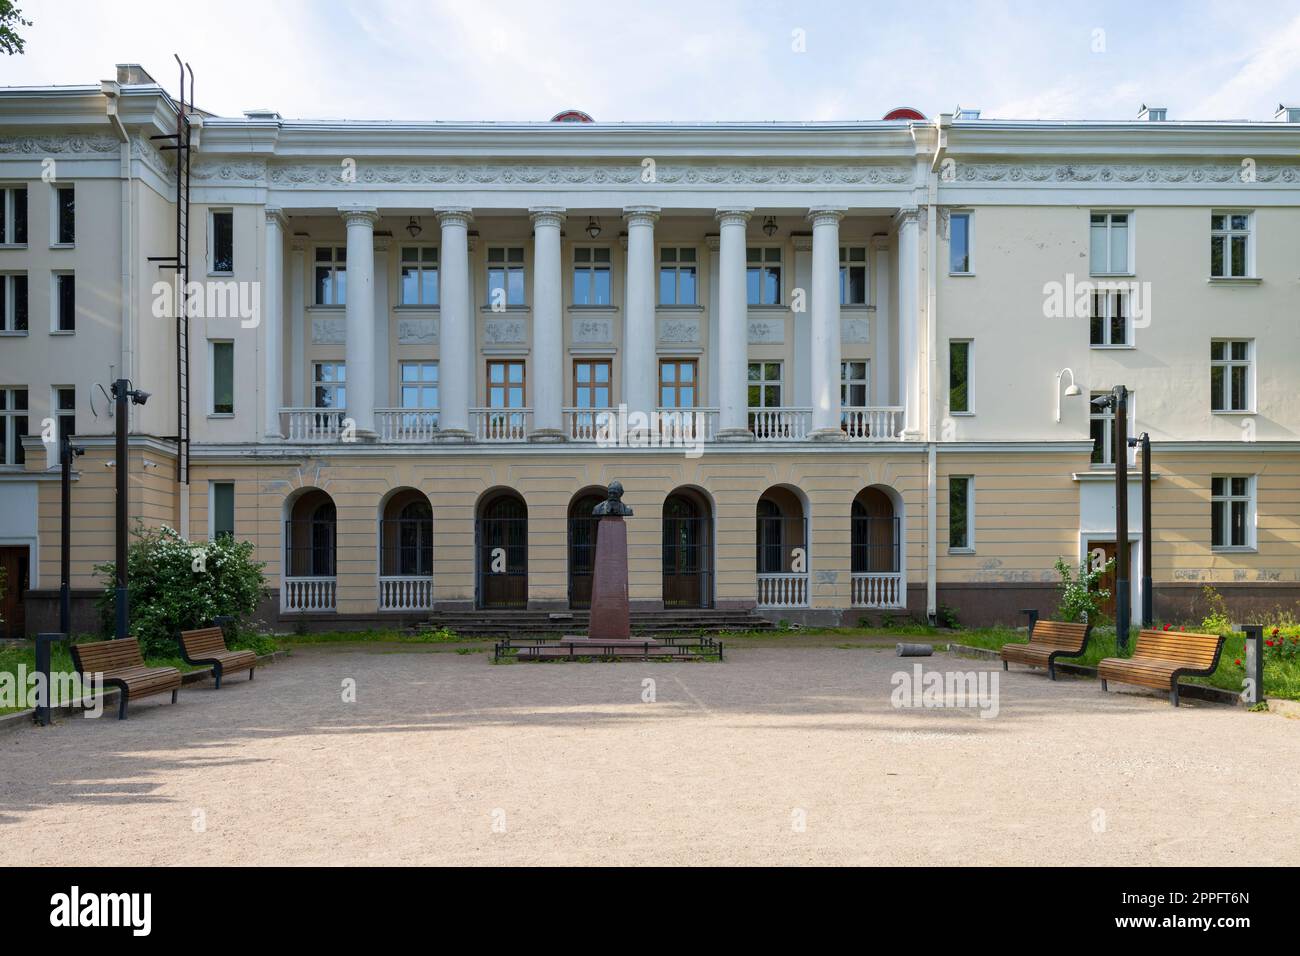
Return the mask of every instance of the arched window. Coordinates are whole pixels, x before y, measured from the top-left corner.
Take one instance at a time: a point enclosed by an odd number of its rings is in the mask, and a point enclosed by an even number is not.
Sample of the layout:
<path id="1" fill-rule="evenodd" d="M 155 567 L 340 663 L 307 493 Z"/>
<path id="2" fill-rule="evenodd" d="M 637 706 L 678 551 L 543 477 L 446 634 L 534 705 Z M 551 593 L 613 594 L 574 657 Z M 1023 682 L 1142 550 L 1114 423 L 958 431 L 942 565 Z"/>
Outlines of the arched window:
<path id="1" fill-rule="evenodd" d="M 336 509 L 333 501 L 327 501 L 317 506 L 312 513 L 310 521 L 311 561 L 311 576 L 333 577 L 335 572 Z"/>
<path id="2" fill-rule="evenodd" d="M 758 574 L 772 574 L 784 572 L 784 516 L 778 504 L 770 499 L 763 498 L 758 501 L 756 528 L 756 565 Z"/>
<path id="3" fill-rule="evenodd" d="M 432 574 L 432 517 L 431 508 L 427 502 L 413 501 L 404 506 L 399 513 L 397 533 L 398 553 L 398 574 L 405 576 L 426 576 Z"/>

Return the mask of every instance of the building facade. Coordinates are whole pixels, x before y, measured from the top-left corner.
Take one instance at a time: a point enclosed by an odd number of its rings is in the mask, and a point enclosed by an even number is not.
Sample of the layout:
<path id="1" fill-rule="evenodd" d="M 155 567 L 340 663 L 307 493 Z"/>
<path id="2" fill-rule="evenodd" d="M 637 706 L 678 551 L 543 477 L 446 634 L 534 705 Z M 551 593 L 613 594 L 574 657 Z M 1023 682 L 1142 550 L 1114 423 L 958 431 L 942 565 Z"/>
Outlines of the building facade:
<path id="1" fill-rule="evenodd" d="M 137 66 L 98 86 L 0 90 L 0 184 L 3 188 L 0 521 L 11 629 L 49 629 L 59 582 L 58 434 L 76 434 L 72 565 L 79 626 L 89 626 L 96 564 L 112 560 L 114 479 L 110 382 L 124 376 L 153 397 L 130 412 L 130 513 L 198 540 L 229 533 L 254 542 L 273 590 L 267 621 L 335 627 L 429 616 L 446 609 L 580 609 L 589 597 L 594 502 L 615 478 L 626 488 L 633 607 L 755 608 L 774 618 L 844 624 L 885 614 L 1003 622 L 1054 605 L 1057 557 L 1071 564 L 1116 549 L 1112 415 L 1089 400 L 1119 384 L 1130 389 L 1129 432 L 1152 437 L 1152 542 L 1144 541 L 1138 484 L 1129 509 L 1133 568 L 1151 546 L 1157 615 L 1189 614 L 1208 583 L 1239 607 L 1289 605 L 1300 598 L 1300 336 L 1300 126 L 1295 109 L 1263 122 L 1006 122 L 959 114 L 847 124 L 599 124 L 574 111 L 540 123 L 309 122 L 256 110 L 237 118 L 192 114 L 187 204 L 177 202 L 176 102 Z M 181 290 L 168 263 L 182 230 L 190 285 Z M 178 359 L 178 297 L 189 336 Z"/>

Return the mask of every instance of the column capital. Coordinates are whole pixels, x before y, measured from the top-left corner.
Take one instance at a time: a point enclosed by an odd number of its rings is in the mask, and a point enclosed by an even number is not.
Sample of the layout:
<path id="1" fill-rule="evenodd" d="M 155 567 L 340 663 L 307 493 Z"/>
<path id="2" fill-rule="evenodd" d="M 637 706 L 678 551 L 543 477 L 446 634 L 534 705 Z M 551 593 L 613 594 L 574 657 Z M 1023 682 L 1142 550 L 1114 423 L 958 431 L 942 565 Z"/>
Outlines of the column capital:
<path id="1" fill-rule="evenodd" d="M 716 210 L 715 217 L 721 226 L 733 225 L 746 225 L 754 212 L 753 207 L 738 207 L 721 207 Z"/>
<path id="2" fill-rule="evenodd" d="M 844 216 L 847 208 L 836 206 L 819 206 L 810 208 L 807 214 L 807 219 L 814 225 L 837 224 Z"/>
<path id="3" fill-rule="evenodd" d="M 393 241 L 393 235 L 386 233 L 382 234 L 376 234 L 373 239 L 374 248 L 376 252 L 387 252 Z"/>
<path id="4" fill-rule="evenodd" d="M 339 213 L 347 225 L 364 224 L 372 227 L 380 218 L 378 212 L 374 207 L 354 206 L 339 207 Z"/>
<path id="5" fill-rule="evenodd" d="M 309 234 L 296 232 L 291 236 L 290 247 L 294 253 L 305 252 L 311 241 Z"/>
<path id="6" fill-rule="evenodd" d="M 627 222 L 629 226 L 638 225 L 652 225 L 659 219 L 661 210 L 658 206 L 641 205 L 635 206 L 623 207 L 623 217 Z"/>
<path id="7" fill-rule="evenodd" d="M 535 226 L 561 227 L 566 218 L 567 210 L 563 207 L 543 206 L 545 207 L 530 207 L 529 212 L 531 220 Z"/>
<path id="8" fill-rule="evenodd" d="M 435 209 L 435 215 L 441 225 L 461 225 L 467 227 L 472 220 L 472 210 L 467 207 L 446 207 Z"/>
<path id="9" fill-rule="evenodd" d="M 267 205 L 264 210 L 266 223 L 278 226 L 282 230 L 286 230 L 289 221 L 280 207 Z"/>
<path id="10" fill-rule="evenodd" d="M 919 209 L 915 206 L 908 206 L 904 207 L 900 207 L 893 217 L 893 223 L 898 228 L 911 225 L 917 225 L 919 220 Z"/>

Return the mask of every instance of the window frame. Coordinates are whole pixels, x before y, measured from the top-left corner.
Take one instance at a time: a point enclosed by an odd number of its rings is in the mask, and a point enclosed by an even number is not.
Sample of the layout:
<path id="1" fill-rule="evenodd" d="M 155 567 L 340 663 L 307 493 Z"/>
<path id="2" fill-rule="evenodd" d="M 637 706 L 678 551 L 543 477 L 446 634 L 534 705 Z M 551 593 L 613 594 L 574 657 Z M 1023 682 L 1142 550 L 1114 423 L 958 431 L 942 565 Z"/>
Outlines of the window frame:
<path id="1" fill-rule="evenodd" d="M 207 262 L 208 274 L 214 276 L 231 276 L 235 272 L 234 249 L 234 217 L 232 208 L 217 207 L 208 209 L 208 251 Z M 229 253 L 230 265 L 229 270 L 220 270 L 216 268 L 217 262 L 217 229 L 216 220 L 218 216 L 228 216 L 230 221 L 229 234 L 230 249 Z"/>
<path id="2" fill-rule="evenodd" d="M 1116 289 L 1094 289 L 1088 299 L 1089 305 L 1089 348 L 1102 350 L 1111 349 L 1135 349 L 1133 316 L 1129 296 L 1129 291 Z M 1117 343 L 1113 341 L 1114 324 L 1116 304 L 1124 302 L 1124 311 L 1123 316 L 1125 341 Z M 1095 323 L 1099 320 L 1103 341 L 1099 342 L 1094 341 Z M 1102 315 L 1096 315 L 1098 301 L 1106 303 Z"/>
<path id="3" fill-rule="evenodd" d="M 0 248 L 27 248 L 30 236 L 30 194 L 27 184 L 0 184 L 0 193 L 3 193 L 3 209 L 0 214 Z M 14 197 L 21 192 L 23 198 L 22 231 L 24 235 L 20 241 L 16 237 L 18 219 L 16 215 Z"/>
<path id="4" fill-rule="evenodd" d="M 505 294 L 504 308 L 528 308 L 528 260 L 527 247 L 520 245 L 499 244 L 487 247 L 485 254 L 486 306 L 487 310 L 495 310 L 493 299 L 493 283 L 492 274 L 494 269 L 502 271 Z M 519 301 L 512 301 L 510 293 L 512 272 L 518 272 L 520 276 L 519 286 L 520 296 Z M 498 262 L 493 262 L 492 253 L 499 250 L 503 253 L 503 258 Z M 517 250 L 520 254 L 518 261 L 512 261 L 509 254 Z"/>
<path id="5" fill-rule="evenodd" d="M 976 552 L 975 524 L 975 476 L 970 474 L 949 474 L 948 479 L 948 554 L 972 554 Z M 964 544 L 953 544 L 953 496 L 954 482 L 965 482 Z"/>
<path id="6" fill-rule="evenodd" d="M 1255 414 L 1255 340 L 1251 338 L 1227 338 L 1213 337 L 1211 341 L 1210 374 L 1210 409 L 1212 414 L 1239 415 Z M 1245 367 L 1245 378 L 1246 400 L 1244 408 L 1217 407 L 1222 398 L 1231 399 L 1232 390 L 1231 369 Z M 1232 345 L 1243 342 L 1247 348 L 1247 359 L 1241 360 L 1232 358 Z M 1216 396 L 1214 385 L 1214 369 L 1224 369 L 1220 385 L 1220 394 Z M 1216 359 L 1212 356 L 1215 344 L 1223 344 L 1225 358 Z"/>
<path id="7" fill-rule="evenodd" d="M 75 249 L 77 228 L 76 219 L 76 191 L 75 184 L 61 183 L 54 183 L 51 187 L 51 214 L 50 249 Z M 61 238 L 63 222 L 61 197 L 64 192 L 72 192 L 71 221 L 72 238 L 66 241 Z"/>
<path id="8" fill-rule="evenodd" d="M 867 358 L 841 359 L 840 384 L 840 403 L 842 409 L 871 408 L 871 360 Z M 861 387 L 866 401 L 861 405 L 852 404 L 848 400 L 851 396 L 851 389 Z M 851 370 L 851 366 L 860 363 L 863 367 L 863 374 L 861 378 L 846 376 Z"/>
<path id="9" fill-rule="evenodd" d="M 1255 210 L 1235 209 L 1216 209 L 1210 209 L 1210 262 L 1209 275 L 1211 280 L 1222 281 L 1252 280 L 1256 278 L 1255 265 Z M 1232 239 L 1245 238 L 1244 273 L 1240 275 L 1232 274 Z M 1222 262 L 1226 269 L 1225 274 L 1214 274 L 1214 248 L 1216 239 L 1224 239 L 1224 253 Z M 1244 229 L 1237 229 L 1232 226 L 1233 216 L 1246 216 L 1246 225 Z M 1214 229 L 1214 219 L 1219 216 L 1225 217 L 1226 228 Z"/>
<path id="10" fill-rule="evenodd" d="M 440 411 L 441 385 L 440 362 L 436 360 L 420 359 L 405 359 L 398 362 L 398 407 L 405 411 Z M 408 389 L 415 390 L 420 401 L 419 405 L 406 405 L 406 394 Z M 406 369 L 420 369 L 420 378 L 406 380 L 405 375 Z M 425 403 L 425 394 L 431 390 L 438 401 L 431 405 Z M 433 379 L 427 379 L 422 376 L 426 368 L 433 369 Z"/>
<path id="11" fill-rule="evenodd" d="M 0 416 L 5 424 L 3 437 L 0 441 L 0 465 L 21 469 L 25 464 L 25 453 L 22 446 L 22 438 L 29 434 L 30 422 L 30 391 L 27 386 L 17 385 L 0 386 L 3 398 Z M 16 408 L 15 396 L 22 393 L 24 408 Z"/>
<path id="12" fill-rule="evenodd" d="M 341 246 L 336 243 L 322 243 L 313 246 L 312 265 L 311 275 L 313 286 L 312 302 L 314 308 L 345 308 L 347 291 L 347 272 L 346 245 Z M 329 269 L 329 296 L 333 301 L 324 302 L 320 300 L 321 286 L 319 272 L 323 269 Z M 330 257 L 327 261 L 319 258 L 321 250 L 329 250 Z M 341 300 L 339 274 L 343 274 Z M 342 259 L 337 257 L 342 252 Z"/>
<path id="13" fill-rule="evenodd" d="M 76 331 L 76 279 L 74 270 L 60 269 L 51 271 L 51 334 L 62 335 L 73 335 Z M 65 315 L 62 290 L 66 284 L 71 286 L 71 315 Z M 65 318 L 71 321 L 67 328 L 64 324 Z"/>
<path id="14" fill-rule="evenodd" d="M 752 245 L 746 243 L 746 308 L 780 308 L 784 306 L 786 293 L 785 276 L 784 247 L 778 243 L 763 243 Z M 776 302 L 763 302 L 766 285 L 765 278 L 772 270 L 775 266 L 777 286 Z M 749 275 L 755 271 L 759 273 L 759 302 L 749 301 Z M 777 254 L 776 262 L 769 262 L 766 250 L 775 250 Z M 752 251 L 758 251 L 758 259 L 754 261 L 749 260 Z"/>
<path id="15" fill-rule="evenodd" d="M 693 245 L 664 245 L 659 247 L 656 278 L 656 293 L 658 305 L 667 308 L 698 308 L 700 304 L 699 289 L 701 275 L 699 249 Z M 662 297 L 664 272 L 673 272 L 674 302 L 665 302 Z M 682 280 L 681 276 L 684 271 L 693 276 L 692 285 L 692 301 L 688 302 L 681 301 Z M 695 257 L 688 262 L 681 258 L 682 251 L 688 251 Z M 670 252 L 674 255 L 670 262 L 663 257 Z"/>
<path id="16" fill-rule="evenodd" d="M 948 392 L 947 399 L 948 415 L 953 416 L 972 416 L 976 413 L 973 408 L 973 354 L 974 338 L 949 338 L 948 343 Z M 954 348 L 958 345 L 965 345 L 965 407 L 961 409 L 953 408 L 953 393 L 956 387 L 954 383 Z"/>
<path id="17" fill-rule="evenodd" d="M 487 359 L 485 367 L 485 398 L 484 407 L 494 411 L 519 411 L 529 408 L 527 386 L 528 382 L 527 363 L 523 357 L 497 357 Z M 492 401 L 493 388 L 501 388 L 503 399 L 508 403 L 503 405 L 494 405 Z M 493 383 L 492 372 L 494 366 L 500 366 L 505 369 L 501 383 Z M 515 366 L 520 367 L 520 380 L 516 383 L 510 379 L 510 369 Z M 509 394 L 517 389 L 520 396 L 520 405 L 509 404 Z"/>
<path id="18" fill-rule="evenodd" d="M 1257 476 L 1252 474 L 1212 474 L 1210 487 L 1211 522 L 1210 539 L 1212 552 L 1257 552 Z M 1231 505 L 1237 503 L 1245 503 L 1244 524 L 1244 544 L 1214 544 L 1214 511 L 1221 506 L 1226 506 L 1227 511 L 1223 527 L 1230 541 L 1232 510 Z M 1246 479 L 1246 493 L 1241 495 L 1233 494 L 1231 482 L 1236 479 Z M 1215 480 L 1224 481 L 1227 492 L 1223 494 L 1215 494 L 1214 485 Z"/>
<path id="19" fill-rule="evenodd" d="M 609 403 L 613 401 L 613 362 L 610 358 L 579 356 L 572 359 L 571 367 L 572 373 L 572 388 L 573 408 L 581 410 L 605 410 L 613 407 Z M 580 366 L 591 366 L 592 376 L 588 382 L 580 382 L 578 370 Z M 595 405 L 595 392 L 603 388 L 607 394 L 606 405 Z M 595 375 L 597 367 L 604 367 L 606 371 L 606 379 L 602 384 Z M 583 405 L 580 396 L 585 391 L 589 393 L 591 404 Z"/>
<path id="20" fill-rule="evenodd" d="M 1101 209 L 1090 209 L 1088 225 L 1089 259 L 1089 275 L 1098 277 L 1135 276 L 1135 218 L 1134 211 L 1129 209 Z M 1106 216 L 1106 245 L 1108 265 L 1114 265 L 1109 262 L 1112 247 L 1111 233 L 1114 227 L 1113 216 L 1126 216 L 1125 268 L 1121 270 L 1110 269 L 1105 271 L 1098 271 L 1093 260 L 1092 240 L 1094 224 L 1092 221 L 1095 216 Z"/>
<path id="21" fill-rule="evenodd" d="M 576 308 L 608 310 L 613 308 L 613 252 L 609 244 L 593 243 L 577 243 L 572 245 L 570 252 L 570 286 L 571 304 Z M 608 302 L 578 301 L 577 277 L 580 272 L 586 272 L 588 279 L 588 298 L 597 291 L 597 274 L 603 272 L 606 277 Z M 579 251 L 589 254 L 588 262 L 582 263 L 578 261 Z M 600 263 L 596 257 L 599 250 L 606 254 L 606 260 Z"/>
<path id="22" fill-rule="evenodd" d="M 312 377 L 311 382 L 311 394 L 312 408 L 317 410 L 346 412 L 346 394 L 348 383 L 346 376 L 346 360 L 330 359 L 318 359 L 312 361 L 311 366 Z M 318 405 L 318 390 L 323 389 L 332 396 L 336 396 L 341 387 L 344 394 L 344 403 L 339 405 L 336 398 L 333 405 Z M 342 376 L 329 380 L 320 378 L 320 371 L 326 367 L 342 370 Z"/>
<path id="23" fill-rule="evenodd" d="M 845 243 L 839 246 L 839 263 L 840 307 L 849 309 L 864 308 L 871 303 L 871 284 L 870 251 L 868 246 L 864 244 Z M 852 286 L 850 277 L 853 269 L 861 268 L 863 273 L 862 290 L 863 297 L 861 301 L 848 301 L 848 293 Z M 855 260 L 851 257 L 854 252 L 860 252 L 864 255 L 861 260 Z"/>
<path id="24" fill-rule="evenodd" d="M 948 275 L 953 276 L 971 276 L 975 274 L 973 263 L 973 210 L 962 209 L 949 212 L 948 237 Z M 965 270 L 953 269 L 954 263 L 953 240 L 954 234 L 953 222 L 958 219 L 965 220 L 966 263 Z"/>
<path id="25" fill-rule="evenodd" d="M 782 404 L 785 396 L 784 370 L 785 362 L 781 359 L 757 359 L 747 361 L 746 389 L 747 411 L 786 407 Z M 774 387 L 778 400 L 775 404 L 769 404 L 764 401 L 764 397 Z M 758 388 L 760 401 L 757 405 L 750 403 L 750 390 Z M 776 366 L 777 376 L 774 380 L 765 376 L 769 366 Z M 756 366 L 758 368 L 759 379 L 750 378 Z"/>
<path id="26" fill-rule="evenodd" d="M 690 357 L 659 356 L 656 386 L 656 408 L 661 409 L 676 409 L 699 408 L 700 384 L 698 359 Z M 690 405 L 680 405 L 680 395 L 685 388 L 690 390 L 692 401 Z M 671 405 L 663 404 L 664 389 L 667 387 L 673 392 L 675 403 Z M 675 367 L 674 378 L 666 382 L 664 378 L 664 368 L 669 365 Z M 692 370 L 689 382 L 681 377 L 680 369 L 688 365 Z"/>
<path id="27" fill-rule="evenodd" d="M 398 253 L 398 272 L 397 277 L 398 287 L 397 308 L 420 309 L 440 309 L 440 289 L 441 267 L 440 246 L 435 243 L 404 243 L 399 244 Z M 414 269 L 416 274 L 416 285 L 419 301 L 411 302 L 406 300 L 406 274 L 407 269 Z M 425 274 L 433 272 L 433 302 L 425 301 Z M 414 250 L 418 253 L 415 259 L 408 259 L 406 253 L 410 250 Z M 424 255 L 426 251 L 432 253 L 432 260 L 427 260 Z"/>
<path id="28" fill-rule="evenodd" d="M 219 487 L 230 487 L 230 526 L 229 535 L 233 540 L 236 536 L 235 528 L 236 500 L 236 482 L 232 480 L 222 480 L 218 481 L 209 481 L 208 536 L 210 541 L 217 541 L 223 532 L 217 529 L 217 491 Z"/>
<path id="29" fill-rule="evenodd" d="M 0 284 L 3 284 L 3 290 L 0 294 L 3 298 L 3 303 L 0 309 L 0 336 L 26 336 L 30 334 L 31 313 L 30 308 L 30 276 L 26 271 L 0 272 Z M 20 277 L 23 281 L 24 295 L 24 304 L 23 329 L 16 326 L 17 317 L 16 303 L 17 299 L 14 293 L 16 282 Z"/>
<path id="30" fill-rule="evenodd" d="M 235 344 L 233 339 L 208 339 L 208 360 L 209 383 L 208 392 L 208 418 L 231 418 L 235 416 L 236 404 L 235 370 L 237 366 L 235 355 Z M 219 410 L 217 406 L 217 358 L 219 346 L 228 346 L 230 366 L 230 407 L 228 411 Z"/>

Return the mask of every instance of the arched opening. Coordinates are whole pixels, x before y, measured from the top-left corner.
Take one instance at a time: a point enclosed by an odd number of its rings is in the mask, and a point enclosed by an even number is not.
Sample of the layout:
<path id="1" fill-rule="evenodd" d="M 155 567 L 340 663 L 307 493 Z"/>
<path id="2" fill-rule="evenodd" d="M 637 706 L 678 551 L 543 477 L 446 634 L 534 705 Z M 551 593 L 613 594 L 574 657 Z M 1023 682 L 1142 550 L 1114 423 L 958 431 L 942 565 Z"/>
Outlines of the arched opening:
<path id="1" fill-rule="evenodd" d="M 390 494 L 382 506 L 379 539 L 379 610 L 426 610 L 432 608 L 432 573 L 433 569 L 432 508 L 426 496 L 416 489 L 402 488 Z"/>
<path id="2" fill-rule="evenodd" d="M 584 489 L 572 499 L 568 512 L 568 532 L 569 606 L 573 609 L 590 608 L 595 557 L 596 537 L 598 519 L 591 514 L 594 507 L 606 498 L 606 493 L 599 489 Z"/>
<path id="3" fill-rule="evenodd" d="M 807 519 L 803 500 L 797 490 L 784 486 L 774 486 L 763 493 L 756 505 L 756 537 L 757 606 L 762 607 L 803 607 L 808 605 L 808 574 Z"/>
<path id="4" fill-rule="evenodd" d="M 710 501 L 696 489 L 681 488 L 673 491 L 666 499 L 663 507 L 662 554 L 662 588 L 665 607 L 690 607 L 699 608 L 712 606 L 713 572 L 713 521 Z"/>
<path id="5" fill-rule="evenodd" d="M 522 498 L 512 490 L 500 488 L 481 497 L 476 517 L 476 597 L 479 608 L 526 608 L 528 596 L 527 543 L 527 507 Z"/>
<path id="6" fill-rule="evenodd" d="M 851 545 L 852 605 L 860 607 L 903 607 L 901 502 L 893 490 L 872 486 L 861 490 L 852 502 L 851 523 Z"/>
<path id="7" fill-rule="evenodd" d="M 336 594 L 336 544 L 337 512 L 332 498 L 324 491 L 312 488 L 300 491 L 286 500 L 281 598 L 282 611 L 334 611 Z"/>

